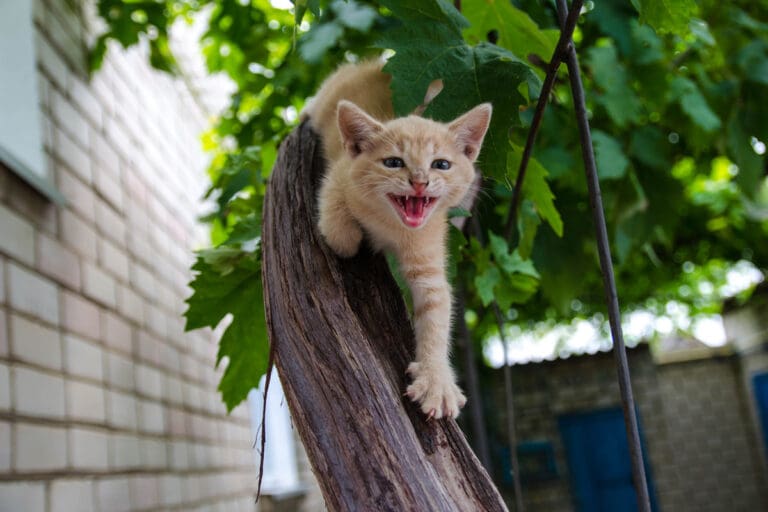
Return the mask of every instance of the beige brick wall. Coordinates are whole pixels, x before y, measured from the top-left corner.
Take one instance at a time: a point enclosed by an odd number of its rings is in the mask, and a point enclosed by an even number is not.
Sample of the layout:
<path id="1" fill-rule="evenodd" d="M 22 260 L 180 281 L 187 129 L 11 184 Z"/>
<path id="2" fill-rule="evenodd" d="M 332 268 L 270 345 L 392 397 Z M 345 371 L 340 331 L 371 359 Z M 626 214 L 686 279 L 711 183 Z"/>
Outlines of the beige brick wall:
<path id="1" fill-rule="evenodd" d="M 212 332 L 184 333 L 182 316 L 193 249 L 205 243 L 205 230 L 195 222 L 201 211 L 199 200 L 206 186 L 206 157 L 200 149 L 199 136 L 210 116 L 182 82 L 151 70 L 140 50 L 121 51 L 112 47 L 102 69 L 89 80 L 86 72 L 84 45 L 94 30 L 91 2 L 73 6 L 65 0 L 34 0 L 40 107 L 48 169 L 68 204 L 60 208 L 40 196 L 9 170 L 0 165 L 0 511 L 254 510 L 255 473 L 247 409 L 242 406 L 227 416 L 216 389 L 221 374 L 213 369 L 217 345 Z"/>
<path id="2" fill-rule="evenodd" d="M 739 361 L 734 358 L 719 358 L 661 366 L 658 371 L 666 435 L 663 439 L 667 449 L 666 458 L 657 471 L 659 501 L 670 510 L 713 512 L 727 510 L 747 512 L 766 509 L 766 486 L 759 462 L 763 456 L 750 420 L 747 401 L 749 396 L 742 386 Z"/>

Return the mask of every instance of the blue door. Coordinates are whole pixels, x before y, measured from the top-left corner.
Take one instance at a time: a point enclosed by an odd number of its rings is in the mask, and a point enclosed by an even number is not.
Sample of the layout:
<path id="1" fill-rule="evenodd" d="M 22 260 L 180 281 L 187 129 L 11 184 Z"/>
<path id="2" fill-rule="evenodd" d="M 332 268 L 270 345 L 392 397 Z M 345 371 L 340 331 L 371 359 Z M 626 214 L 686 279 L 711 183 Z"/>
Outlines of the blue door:
<path id="1" fill-rule="evenodd" d="M 559 425 L 566 452 L 571 480 L 571 487 L 577 512 L 637 512 L 637 501 L 631 473 L 631 465 L 623 416 L 621 409 L 608 409 L 585 413 L 566 415 L 559 418 Z M 649 487 L 652 490 L 648 473 Z M 655 502 L 651 507 L 656 510 Z"/>
<path id="2" fill-rule="evenodd" d="M 762 427 L 762 434 L 764 442 L 764 446 L 767 451 L 766 455 L 768 455 L 768 373 L 763 373 L 753 376 L 753 383 L 758 415 L 760 419 Z"/>

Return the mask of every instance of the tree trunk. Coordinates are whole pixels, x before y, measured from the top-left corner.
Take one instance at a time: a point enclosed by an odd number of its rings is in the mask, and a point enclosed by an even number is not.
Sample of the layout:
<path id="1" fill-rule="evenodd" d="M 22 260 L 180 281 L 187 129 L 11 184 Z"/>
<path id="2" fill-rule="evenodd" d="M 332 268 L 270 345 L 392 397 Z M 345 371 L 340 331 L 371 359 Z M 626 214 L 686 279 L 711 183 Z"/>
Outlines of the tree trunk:
<path id="1" fill-rule="evenodd" d="M 294 423 L 303 442 L 329 509 L 337 511 L 503 511 L 507 509 L 491 480 L 470 449 L 463 434 L 453 420 L 428 421 L 403 393 L 406 387 L 406 366 L 413 356 L 414 340 L 411 325 L 401 296 L 383 257 L 365 248 L 355 258 L 339 260 L 323 242 L 316 228 L 316 192 L 324 167 L 317 138 L 305 122 L 282 143 L 264 205 L 263 254 L 263 279 L 269 336 Z"/>

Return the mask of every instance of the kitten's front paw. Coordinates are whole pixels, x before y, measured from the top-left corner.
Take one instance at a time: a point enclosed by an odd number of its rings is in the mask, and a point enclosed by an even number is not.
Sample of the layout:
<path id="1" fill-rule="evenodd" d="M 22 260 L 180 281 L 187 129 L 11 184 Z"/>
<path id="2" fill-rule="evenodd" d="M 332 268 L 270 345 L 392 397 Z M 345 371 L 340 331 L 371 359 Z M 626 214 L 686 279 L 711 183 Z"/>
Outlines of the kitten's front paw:
<path id="1" fill-rule="evenodd" d="M 466 399 L 459 387 L 455 384 L 453 375 L 449 367 L 431 367 L 419 362 L 412 362 L 406 372 L 412 377 L 413 381 L 406 389 L 407 396 L 420 405 L 422 411 L 430 418 L 457 417 L 461 408 L 465 405 Z"/>

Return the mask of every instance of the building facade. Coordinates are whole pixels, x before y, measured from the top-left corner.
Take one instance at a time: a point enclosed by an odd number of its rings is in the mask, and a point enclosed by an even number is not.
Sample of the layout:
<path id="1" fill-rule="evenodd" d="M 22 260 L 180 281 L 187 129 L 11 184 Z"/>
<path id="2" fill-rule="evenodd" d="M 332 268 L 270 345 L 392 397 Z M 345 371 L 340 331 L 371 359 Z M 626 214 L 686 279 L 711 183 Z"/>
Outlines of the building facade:
<path id="1" fill-rule="evenodd" d="M 228 415 L 216 390 L 221 372 L 213 369 L 217 347 L 214 332 L 184 332 L 183 317 L 192 251 L 208 242 L 206 232 L 198 225 L 207 163 L 198 138 L 210 121 L 211 110 L 189 76 L 182 80 L 151 70 L 141 47 L 127 51 L 111 46 L 101 70 L 89 78 L 85 47 L 99 29 L 92 1 L 42 0 L 7 0 L 0 6 L 5 48 L 20 56 L 27 37 L 35 53 L 29 67 L 36 104 L 19 112 L 33 115 L 38 122 L 42 168 L 26 169 L 23 156 L 13 157 L 20 147 L 5 147 L 0 160 L 0 511 L 182 510 L 253 511 L 256 474 L 253 462 L 253 441 L 247 407 L 241 406 Z M 5 95 L 24 78 L 8 61 L 0 63 L 0 90 Z M 10 17 L 10 8 L 22 12 L 31 4 L 29 16 Z M 28 88 L 16 88 L 20 98 L 30 97 Z M 10 136 L 24 124 L 19 122 L 5 131 Z M 20 47 L 12 47 L 7 37 L 19 37 Z M 20 140 L 36 140 L 32 131 Z M 13 104 L 0 117 L 8 120 Z"/>
<path id="2" fill-rule="evenodd" d="M 768 379 L 768 335 L 764 294 L 758 294 L 748 306 L 732 310 L 724 316 L 729 344 L 716 350 L 689 340 L 668 343 L 665 350 L 651 352 L 645 343 L 628 352 L 653 511 L 700 512 L 768 510 L 767 446 L 764 439 L 768 430 L 768 389 L 759 388 L 763 379 Z M 528 511 L 567 512 L 634 509 L 635 500 L 614 359 L 610 352 L 513 367 L 514 406 L 524 500 Z M 495 477 L 505 493 L 511 497 L 502 373 L 494 371 L 487 384 L 495 391 L 486 405 L 491 441 L 495 449 Z M 751 349 L 745 352 L 745 340 Z"/>

